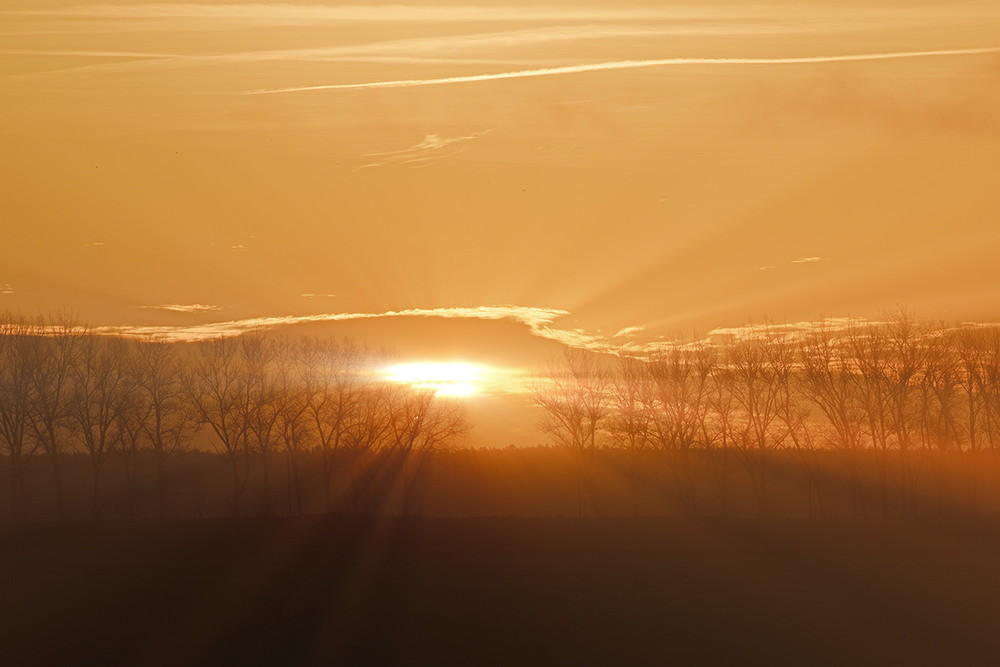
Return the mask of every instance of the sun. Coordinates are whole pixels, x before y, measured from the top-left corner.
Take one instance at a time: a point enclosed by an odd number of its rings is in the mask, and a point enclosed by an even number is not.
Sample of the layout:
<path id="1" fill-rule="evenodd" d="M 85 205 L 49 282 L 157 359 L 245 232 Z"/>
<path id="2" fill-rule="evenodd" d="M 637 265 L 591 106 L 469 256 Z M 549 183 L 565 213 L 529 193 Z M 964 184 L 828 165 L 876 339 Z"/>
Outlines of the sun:
<path id="1" fill-rule="evenodd" d="M 419 389 L 431 390 L 440 395 L 453 396 L 470 396 L 477 392 L 477 382 L 483 370 L 479 365 L 462 362 L 417 362 L 394 365 L 386 370 L 390 380 L 406 384 Z"/>

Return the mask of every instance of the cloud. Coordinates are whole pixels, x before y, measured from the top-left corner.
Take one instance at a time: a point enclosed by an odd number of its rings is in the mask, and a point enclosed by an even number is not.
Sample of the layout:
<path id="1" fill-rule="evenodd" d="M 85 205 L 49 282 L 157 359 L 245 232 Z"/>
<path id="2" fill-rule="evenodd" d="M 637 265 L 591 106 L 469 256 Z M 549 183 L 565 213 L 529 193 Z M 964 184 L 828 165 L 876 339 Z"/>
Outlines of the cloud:
<path id="1" fill-rule="evenodd" d="M 884 323 L 863 318 L 849 317 L 832 317 L 814 321 L 803 321 L 792 323 L 763 323 L 734 327 L 723 327 L 714 329 L 708 332 L 704 342 L 712 343 L 727 339 L 741 340 L 760 333 L 765 332 L 780 334 L 793 339 L 797 339 L 815 331 L 842 332 L 861 326 L 873 325 L 878 326 Z"/>
<path id="2" fill-rule="evenodd" d="M 169 304 L 150 306 L 137 306 L 138 309 L 161 310 L 180 313 L 198 313 L 220 311 L 223 309 L 219 306 L 204 304 L 199 304 Z"/>
<path id="3" fill-rule="evenodd" d="M 362 83 L 332 84 L 246 91 L 245 95 L 257 95 L 329 90 L 373 89 L 455 84 L 605 71 L 670 66 L 705 65 L 735 66 L 742 65 L 779 65 L 874 61 L 898 59 L 990 54 L 1000 53 L 1000 47 L 897 52 L 778 58 L 675 58 L 648 60 L 626 60 L 484 74 L 435 78 L 390 80 Z"/>
<path id="4" fill-rule="evenodd" d="M 15 16 L 51 16 L 99 19 L 137 19 L 158 20 L 169 19 L 246 21 L 267 23 L 366 22 L 428 22 L 437 23 L 500 22 L 595 21 L 706 19 L 732 18 L 731 13 L 722 8 L 687 6 L 668 8 L 649 7 L 617 8 L 534 6 L 419 6 L 395 4 L 389 5 L 333 5 L 274 3 L 217 4 L 199 3 L 151 3 L 147 4 L 112 4 L 80 5 L 54 9 L 10 10 L 0 13 Z M 774 16 L 776 12 L 763 8 L 742 11 L 739 18 L 762 18 Z"/>
<path id="5" fill-rule="evenodd" d="M 508 305 L 491 306 L 396 310 L 379 313 L 333 313 L 309 315 L 253 318 L 187 326 L 109 326 L 97 327 L 95 331 L 102 334 L 144 337 L 156 336 L 166 340 L 191 342 L 238 335 L 257 329 L 278 327 L 305 323 L 330 322 L 352 320 L 409 317 L 423 317 L 451 319 L 511 320 L 525 324 L 532 335 L 561 343 L 567 346 L 614 354 L 619 352 L 623 346 L 609 342 L 605 337 L 587 332 L 579 328 L 565 329 L 554 325 L 555 321 L 570 314 L 566 310 Z"/>
<path id="6" fill-rule="evenodd" d="M 9 283 L 4 283 L 0 289 L 0 295 L 4 295 L 13 294 L 14 292 L 13 286 Z"/>
<path id="7" fill-rule="evenodd" d="M 802 264 L 817 263 L 821 262 L 826 261 L 826 258 L 815 256 L 808 257 L 803 257 L 796 259 L 791 260 L 791 263 L 796 264 Z"/>
<path id="8" fill-rule="evenodd" d="M 550 327 L 553 321 L 570 313 L 563 310 L 506 305 L 492 306 L 397 310 L 378 313 L 333 313 L 310 315 L 253 318 L 189 326 L 104 326 L 97 329 L 100 333 L 134 336 L 158 335 L 170 340 L 185 341 L 205 340 L 221 336 L 233 336 L 257 329 L 307 323 L 399 317 L 433 317 L 451 319 L 513 320 L 526 324 L 533 333 L 542 337 L 558 339 L 563 333 Z"/>
<path id="9" fill-rule="evenodd" d="M 621 329 L 613 335 L 613 338 L 618 338 L 625 337 L 634 338 L 636 334 L 644 330 L 646 328 L 643 326 L 630 326 Z"/>
<path id="10" fill-rule="evenodd" d="M 336 294 L 328 293 L 303 293 L 299 296 L 306 299 L 329 298 L 333 298 L 338 296 Z"/>
<path id="11" fill-rule="evenodd" d="M 637 341 L 637 334 L 648 329 L 642 325 L 624 327 L 610 338 L 578 328 L 563 328 L 557 325 L 557 321 L 571 314 L 561 309 L 505 305 L 489 306 L 394 310 L 377 313 L 331 313 L 312 315 L 265 317 L 183 326 L 103 326 L 88 330 L 98 334 L 137 337 L 153 336 L 172 342 L 194 342 L 239 335 L 253 330 L 270 329 L 297 324 L 385 318 L 419 318 L 509 320 L 525 324 L 532 335 L 571 347 L 609 355 L 639 357 L 653 353 L 702 345 L 715 346 L 768 333 L 792 342 L 801 340 L 809 334 L 823 331 L 839 336 L 853 330 L 865 335 L 870 327 L 885 327 L 889 322 L 856 317 L 832 317 L 819 320 L 788 323 L 753 323 L 741 326 L 716 328 L 700 339 L 669 339 L 659 335 L 655 340 Z M 190 306 L 145 306 L 167 310 L 188 309 L 178 312 L 198 312 L 196 308 L 218 310 L 217 307 L 194 304 Z M 996 324 L 965 323 L 960 326 L 1000 326 Z"/>
<path id="12" fill-rule="evenodd" d="M 231 245 L 231 250 L 234 252 L 239 252 L 244 251 L 249 249 L 247 245 L 241 244 L 233 244 L 235 245 Z"/>
<path id="13" fill-rule="evenodd" d="M 418 143 L 408 148 L 396 151 L 369 153 L 365 157 L 379 157 L 378 161 L 358 166 L 357 170 L 394 164 L 411 164 L 425 162 L 442 156 L 442 150 L 456 144 L 467 142 L 487 135 L 491 132 L 487 130 L 460 137 L 443 137 L 436 134 L 428 134 Z M 447 154 L 452 154 L 457 151 L 448 151 Z"/>
<path id="14" fill-rule="evenodd" d="M 487 6 L 467 5 L 336 5 L 281 3 L 190 3 L 110 4 L 78 5 L 51 9 L 10 10 L 0 11 L 0 15 L 120 20 L 125 19 L 159 21 L 174 19 L 203 23 L 210 21 L 263 23 L 268 25 L 311 24 L 326 22 L 353 23 L 408 22 L 451 23 L 480 22 L 535 22 L 724 20 L 735 22 L 783 19 L 805 22 L 814 28 L 829 26 L 833 28 L 855 25 L 925 25 L 949 19 L 972 20 L 994 18 L 1000 13 L 995 6 L 950 7 L 946 6 L 908 7 L 903 11 L 882 7 L 817 7 L 757 4 L 735 9 L 723 4 L 708 5 L 693 3 L 668 6 L 627 7 L 559 6 L 541 4 L 532 6 L 500 5 Z"/>

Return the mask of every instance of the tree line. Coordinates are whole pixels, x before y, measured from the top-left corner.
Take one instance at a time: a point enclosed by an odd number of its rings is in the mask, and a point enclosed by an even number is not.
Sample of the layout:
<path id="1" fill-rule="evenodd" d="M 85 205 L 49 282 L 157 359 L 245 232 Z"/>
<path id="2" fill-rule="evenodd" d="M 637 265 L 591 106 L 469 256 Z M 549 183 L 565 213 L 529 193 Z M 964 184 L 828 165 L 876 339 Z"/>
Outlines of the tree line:
<path id="1" fill-rule="evenodd" d="M 404 511 L 429 453 L 469 430 L 461 405 L 437 398 L 434 392 L 386 381 L 378 373 L 390 355 L 373 352 L 350 340 L 320 339 L 284 340 L 262 330 L 199 342 L 178 344 L 159 339 L 101 335 L 67 316 L 27 318 L 7 315 L 0 324 L 0 443 L 9 471 L 9 503 L 11 518 L 25 518 L 30 497 L 25 482 L 26 461 L 35 456 L 48 460 L 58 519 L 68 515 L 63 470 L 67 455 L 85 455 L 92 481 L 92 516 L 102 518 L 106 465 L 115 458 L 124 477 L 129 517 L 134 516 L 139 461 L 154 461 L 158 515 L 166 515 L 167 460 L 207 433 L 228 464 L 233 516 L 241 516 L 251 471 L 263 478 L 263 514 L 271 514 L 272 467 L 283 459 L 288 513 L 302 513 L 299 462 L 303 452 L 320 453 L 326 510 L 334 509 L 334 475 L 346 453 L 356 465 L 353 491 L 360 511 L 373 511 L 385 487 L 400 490 Z"/>
<path id="2" fill-rule="evenodd" d="M 881 322 L 826 322 L 796 327 L 754 323 L 707 340 L 659 346 L 651 352 L 619 355 L 615 360 L 575 349 L 544 369 L 532 392 L 541 411 L 540 429 L 577 454 L 582 512 L 599 510 L 593 475 L 595 456 L 611 446 L 632 454 L 631 479 L 639 476 L 643 452 L 660 452 L 669 462 L 674 487 L 687 511 L 697 511 L 693 464 L 715 476 L 722 503 L 736 466 L 752 486 L 758 511 L 766 515 L 777 461 L 795 460 L 808 483 L 809 502 L 823 503 L 823 465 L 834 459 L 846 465 L 841 477 L 849 488 L 853 513 L 915 513 L 918 502 L 918 476 L 939 478 L 946 485 L 943 460 L 965 454 L 980 463 L 1000 446 L 1000 327 L 989 325 L 947 325 L 921 320 L 904 310 L 887 314 Z M 979 494 L 977 474 L 968 474 L 965 481 L 972 496 Z M 865 479 L 874 475 L 874 490 Z"/>
<path id="3" fill-rule="evenodd" d="M 576 465 L 553 473 L 576 479 L 579 513 L 600 513 L 620 473 L 631 493 L 632 512 L 653 506 L 651 491 L 670 493 L 675 502 L 664 511 L 728 513 L 729 502 L 752 503 L 758 513 L 768 514 L 792 476 L 810 507 L 846 504 L 854 514 L 916 513 L 929 489 L 944 499 L 957 483 L 974 504 L 992 493 L 984 468 L 1000 461 L 1000 326 L 938 324 L 898 311 L 877 322 L 828 322 L 796 327 L 760 323 L 697 340 L 611 355 L 572 349 L 540 371 L 531 391 L 543 431 Z M 386 381 L 381 371 L 392 359 L 346 339 L 283 339 L 266 330 L 190 343 L 101 335 L 65 316 L 29 319 L 6 315 L 0 325 L 0 445 L 10 516 L 25 518 L 43 491 L 27 488 L 43 464 L 55 516 L 68 517 L 65 465 L 86 465 L 90 514 L 102 518 L 109 484 L 122 491 L 128 517 L 140 513 L 138 499 L 154 498 L 155 515 L 170 515 L 168 485 L 185 481 L 167 473 L 178 454 L 211 443 L 216 462 L 225 462 L 231 515 L 285 513 L 344 510 L 345 496 L 355 512 L 392 511 L 413 511 L 420 480 L 445 460 L 434 454 L 470 428 L 459 403 L 428 390 Z M 488 470 L 472 469 L 458 485 L 474 484 L 468 474 L 487 476 Z M 563 460 L 538 453 L 509 459 Z"/>

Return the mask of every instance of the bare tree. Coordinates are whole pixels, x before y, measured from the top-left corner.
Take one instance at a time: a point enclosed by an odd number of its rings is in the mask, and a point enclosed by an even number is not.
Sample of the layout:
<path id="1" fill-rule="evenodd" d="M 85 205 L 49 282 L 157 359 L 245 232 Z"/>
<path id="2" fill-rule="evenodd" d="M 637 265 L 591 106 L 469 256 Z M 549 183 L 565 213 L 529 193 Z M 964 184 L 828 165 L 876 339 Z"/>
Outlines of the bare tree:
<path id="1" fill-rule="evenodd" d="M 905 513 L 916 513 L 915 479 L 916 471 L 913 464 L 911 453 L 919 444 L 920 422 L 920 389 L 927 362 L 929 328 L 926 323 L 917 320 L 905 309 L 889 314 L 885 327 L 890 351 L 886 381 L 889 393 L 891 408 L 890 428 L 894 438 L 898 456 L 898 488 L 901 510 Z"/>
<path id="2" fill-rule="evenodd" d="M 270 513 L 270 458 L 277 439 L 282 397 L 274 365 L 276 347 L 262 329 L 239 336 L 239 355 L 244 377 L 244 400 L 242 408 L 253 450 L 260 455 L 262 476 L 263 514 L 267 517 Z"/>
<path id="3" fill-rule="evenodd" d="M 352 341 L 346 340 L 338 342 L 332 339 L 306 341 L 301 348 L 302 356 L 301 364 L 303 387 L 306 398 L 306 413 L 311 420 L 321 454 L 326 510 L 331 513 L 334 507 L 332 491 L 334 471 L 340 449 L 345 443 L 353 416 L 359 407 L 365 383 L 364 370 L 369 361 L 367 352 Z"/>
<path id="4" fill-rule="evenodd" d="M 921 440 L 925 449 L 932 450 L 936 464 L 931 472 L 936 483 L 938 509 L 943 512 L 949 495 L 949 453 L 962 453 L 962 410 L 966 404 L 961 395 L 961 362 L 952 338 L 944 328 L 940 328 L 928 335 L 925 343 L 926 351 L 919 387 L 920 418 L 919 423 Z"/>
<path id="5" fill-rule="evenodd" d="M 277 350 L 275 374 L 278 386 L 278 436 L 283 446 L 286 464 L 287 514 L 302 514 L 303 510 L 298 463 L 298 458 L 314 439 L 315 434 L 308 414 L 309 396 L 304 387 L 301 378 L 304 370 L 298 366 L 301 356 L 299 346 L 287 344 Z"/>
<path id="6" fill-rule="evenodd" d="M 593 465 L 598 435 L 605 424 L 610 404 L 608 388 L 609 373 L 599 358 L 591 352 L 567 347 L 561 362 L 550 362 L 533 388 L 533 402 L 542 409 L 540 428 L 571 451 L 577 459 L 580 473 L 579 512 L 584 513 L 584 494 L 588 497 L 591 510 L 596 513 L 597 507 Z"/>
<path id="7" fill-rule="evenodd" d="M 705 346 L 702 351 L 707 356 L 710 373 L 708 387 L 708 401 L 709 407 L 703 426 L 703 436 L 707 456 L 716 484 L 723 516 L 729 516 L 729 476 L 730 454 L 737 440 L 737 405 L 733 393 L 730 389 L 727 376 L 728 370 L 722 366 L 722 353 L 719 346 Z"/>
<path id="8" fill-rule="evenodd" d="M 31 399 L 32 379 L 39 335 L 23 318 L 5 312 L 0 323 L 0 445 L 6 453 L 10 467 L 10 517 L 15 520 L 25 518 L 26 504 L 23 466 L 24 460 L 30 453 Z"/>
<path id="9" fill-rule="evenodd" d="M 30 387 L 30 414 L 31 430 L 34 446 L 42 449 L 51 464 L 54 482 L 57 518 L 62 519 L 67 514 L 62 477 L 61 460 L 66 446 L 63 438 L 69 417 L 69 398 L 72 370 L 79 355 L 82 341 L 81 328 L 72 316 L 64 314 L 57 317 L 51 325 L 44 317 L 39 316 L 32 325 L 43 334 L 31 340 L 32 368 Z"/>
<path id="10" fill-rule="evenodd" d="M 373 487 L 386 465 L 387 460 L 383 450 L 391 445 L 393 395 L 400 387 L 384 382 L 370 379 L 360 384 L 354 408 L 348 415 L 345 437 L 346 446 L 351 458 L 350 472 L 352 477 L 352 499 L 354 512 L 370 514 L 374 511 L 377 499 L 381 494 Z"/>
<path id="11" fill-rule="evenodd" d="M 965 398 L 966 426 L 965 438 L 971 451 L 975 452 L 979 450 L 981 442 L 981 430 L 986 428 L 985 410 L 987 409 L 988 353 L 990 336 L 995 334 L 996 330 L 969 326 L 961 326 L 949 335 L 949 345 L 954 348 L 957 359 L 957 382 Z"/>
<path id="12" fill-rule="evenodd" d="M 640 452 L 645 449 L 650 438 L 653 419 L 650 408 L 652 401 L 652 387 L 646 361 L 632 357 L 621 356 L 612 384 L 610 412 L 608 420 L 608 431 L 612 441 L 627 455 L 627 470 L 631 499 L 631 508 L 633 515 L 638 515 L 637 493 Z"/>
<path id="13" fill-rule="evenodd" d="M 807 401 L 818 408 L 834 430 L 834 447 L 843 454 L 848 466 L 848 476 L 851 487 L 851 499 L 852 511 L 856 515 L 865 511 L 863 490 L 859 483 L 859 472 L 857 465 L 863 447 L 862 434 L 862 425 L 864 418 L 864 407 L 859 401 L 858 386 L 853 359 L 843 337 L 824 324 L 806 336 L 800 349 L 801 373 L 800 391 Z"/>
<path id="14" fill-rule="evenodd" d="M 402 515 L 408 515 L 413 511 L 415 502 L 414 493 L 419 479 L 429 460 L 429 456 L 455 438 L 466 433 L 470 427 L 461 404 L 438 396 L 434 388 L 416 388 L 397 386 L 389 394 L 389 437 L 388 454 L 394 458 L 397 481 L 400 485 Z"/>
<path id="15" fill-rule="evenodd" d="M 148 407 L 147 417 L 140 421 L 155 460 L 158 514 L 162 518 L 166 513 L 165 490 L 166 463 L 169 457 L 192 438 L 197 427 L 196 413 L 183 384 L 184 368 L 176 350 L 169 342 L 155 338 L 147 338 L 137 342 L 134 365 L 137 399 L 143 401 Z"/>
<path id="16" fill-rule="evenodd" d="M 697 505 L 692 466 L 692 451 L 698 443 L 705 444 L 705 428 L 710 404 L 709 381 L 712 373 L 711 356 L 703 344 L 688 344 L 657 352 L 649 358 L 648 367 L 652 385 L 649 408 L 651 419 L 651 440 L 667 457 L 684 513 L 695 513 Z"/>
<path id="17" fill-rule="evenodd" d="M 233 516 L 240 517 L 243 497 L 249 476 L 251 463 L 251 439 L 249 415 L 250 393 L 237 339 L 220 337 L 200 344 L 194 349 L 188 372 L 184 379 L 185 390 L 196 412 L 199 422 L 210 427 L 224 453 L 229 461 L 233 485 L 232 506 Z"/>
<path id="18" fill-rule="evenodd" d="M 81 352 L 70 373 L 72 379 L 68 412 L 73 433 L 88 456 L 92 472 L 95 518 L 103 518 L 103 509 L 101 489 L 101 475 L 105 464 L 119 445 L 123 435 L 120 429 L 122 414 L 126 410 L 132 389 L 128 369 L 128 343 L 124 339 L 87 335 L 82 338 Z"/>
<path id="19" fill-rule="evenodd" d="M 719 377 L 738 409 L 735 413 L 735 444 L 752 483 L 760 515 L 768 514 L 767 488 L 771 471 L 769 465 L 771 452 L 783 447 L 787 433 L 781 419 L 783 394 L 781 384 L 783 375 L 790 372 L 794 357 L 790 346 L 781 339 L 782 334 L 770 326 L 750 325 L 742 338 L 732 341 L 724 348 Z"/>
<path id="20" fill-rule="evenodd" d="M 118 445 L 121 453 L 126 485 L 127 509 L 128 518 L 134 518 L 137 492 L 137 479 L 140 454 L 148 445 L 148 423 L 152 415 L 152 407 L 148 398 L 139 390 L 133 357 L 129 359 L 129 369 L 128 392 L 122 408 L 117 417 Z"/>
<path id="21" fill-rule="evenodd" d="M 890 472 L 889 461 L 894 414 L 894 406 L 891 384 L 891 351 L 887 333 L 883 327 L 874 322 L 863 326 L 853 325 L 847 329 L 846 336 L 857 382 L 858 394 L 865 420 L 865 432 L 873 449 L 877 468 L 881 509 L 886 516 L 890 511 L 889 493 Z"/>

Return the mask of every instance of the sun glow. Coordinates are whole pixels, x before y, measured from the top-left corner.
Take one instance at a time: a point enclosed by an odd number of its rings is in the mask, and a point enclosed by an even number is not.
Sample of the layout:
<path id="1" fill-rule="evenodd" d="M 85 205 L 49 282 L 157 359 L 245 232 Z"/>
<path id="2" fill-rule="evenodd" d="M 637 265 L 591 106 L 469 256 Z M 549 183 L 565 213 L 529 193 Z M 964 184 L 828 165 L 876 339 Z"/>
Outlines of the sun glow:
<path id="1" fill-rule="evenodd" d="M 456 396 L 468 396 L 477 393 L 477 383 L 482 371 L 481 367 L 474 364 L 459 362 L 442 363 L 438 362 L 401 363 L 386 370 L 391 381 L 409 384 L 415 388 L 433 391 L 441 395 Z"/>

